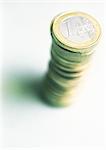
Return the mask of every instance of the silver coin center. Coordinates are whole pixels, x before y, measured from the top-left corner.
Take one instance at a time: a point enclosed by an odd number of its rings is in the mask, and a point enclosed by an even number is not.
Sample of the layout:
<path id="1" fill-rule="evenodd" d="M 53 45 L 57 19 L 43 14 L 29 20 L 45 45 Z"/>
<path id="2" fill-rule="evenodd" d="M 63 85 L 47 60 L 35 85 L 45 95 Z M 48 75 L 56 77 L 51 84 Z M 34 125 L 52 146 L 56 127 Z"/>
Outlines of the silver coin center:
<path id="1" fill-rule="evenodd" d="M 80 16 L 74 16 L 63 20 L 60 24 L 60 31 L 62 35 L 66 38 L 68 38 L 66 39 L 72 42 L 79 43 L 81 43 L 86 42 L 95 38 L 96 34 L 95 28 L 94 27 L 91 21 L 84 17 Z"/>

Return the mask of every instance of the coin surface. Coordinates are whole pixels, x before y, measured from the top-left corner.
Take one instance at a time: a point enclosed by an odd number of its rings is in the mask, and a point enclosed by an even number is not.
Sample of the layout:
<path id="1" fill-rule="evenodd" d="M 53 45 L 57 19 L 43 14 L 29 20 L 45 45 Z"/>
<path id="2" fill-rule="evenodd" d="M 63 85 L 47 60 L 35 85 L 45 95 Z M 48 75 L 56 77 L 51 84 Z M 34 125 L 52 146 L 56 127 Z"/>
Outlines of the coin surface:
<path id="1" fill-rule="evenodd" d="M 99 24 L 96 20 L 96 19 L 86 13 L 80 12 L 65 12 L 67 13 L 62 13 L 54 18 L 51 29 L 53 34 L 52 35 L 56 42 L 62 46 L 63 44 L 66 49 L 70 50 L 70 48 L 74 48 L 73 51 L 76 52 L 86 52 L 82 49 L 87 49 L 92 46 L 96 44 L 98 41 L 101 34 L 101 29 Z"/>

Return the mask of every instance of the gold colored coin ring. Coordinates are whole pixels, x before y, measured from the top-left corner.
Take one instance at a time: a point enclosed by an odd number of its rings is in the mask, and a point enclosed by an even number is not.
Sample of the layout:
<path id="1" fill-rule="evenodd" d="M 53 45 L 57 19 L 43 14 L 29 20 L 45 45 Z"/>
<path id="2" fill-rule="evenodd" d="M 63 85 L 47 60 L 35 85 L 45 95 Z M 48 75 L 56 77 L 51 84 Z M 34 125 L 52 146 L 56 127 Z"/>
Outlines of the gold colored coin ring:
<path id="1" fill-rule="evenodd" d="M 98 43 L 98 41 L 100 38 L 101 33 L 101 29 L 99 24 L 96 20 L 96 19 L 89 15 L 89 14 L 81 12 L 66 12 L 62 13 L 56 16 L 53 20 L 51 26 L 51 33 L 52 37 L 56 42 L 57 43 L 62 47 L 63 47 L 68 50 L 75 52 L 79 52 L 83 53 L 87 52 L 87 49 L 89 52 L 89 48 L 93 47 L 94 46 Z M 65 38 L 64 37 L 61 33 L 59 29 L 59 26 L 62 21 L 67 18 L 71 17 L 75 17 L 76 16 L 81 16 L 86 18 L 91 21 L 96 31 L 95 35 L 96 33 L 95 39 L 92 39 L 83 43 L 79 44 L 78 43 L 74 43 L 70 41 Z"/>

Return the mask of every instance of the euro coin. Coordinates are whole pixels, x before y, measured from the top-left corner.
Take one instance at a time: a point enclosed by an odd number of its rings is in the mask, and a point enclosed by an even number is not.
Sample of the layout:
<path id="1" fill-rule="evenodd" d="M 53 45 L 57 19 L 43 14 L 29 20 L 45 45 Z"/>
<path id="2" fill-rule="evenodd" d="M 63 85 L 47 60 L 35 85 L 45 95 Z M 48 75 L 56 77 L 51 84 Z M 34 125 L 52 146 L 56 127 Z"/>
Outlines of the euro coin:
<path id="1" fill-rule="evenodd" d="M 46 100 L 51 104 L 55 106 L 67 106 L 72 103 L 72 97 L 74 94 L 78 85 L 80 82 L 84 74 L 90 63 L 90 60 L 92 56 L 95 51 L 95 47 L 97 44 L 100 38 L 101 33 L 101 29 L 99 24 L 97 20 L 95 18 L 88 14 L 83 12 L 66 12 L 58 15 L 53 19 L 50 28 L 51 35 L 52 39 L 51 50 L 51 59 L 48 66 L 48 71 L 45 78 L 44 85 L 43 93 Z"/>

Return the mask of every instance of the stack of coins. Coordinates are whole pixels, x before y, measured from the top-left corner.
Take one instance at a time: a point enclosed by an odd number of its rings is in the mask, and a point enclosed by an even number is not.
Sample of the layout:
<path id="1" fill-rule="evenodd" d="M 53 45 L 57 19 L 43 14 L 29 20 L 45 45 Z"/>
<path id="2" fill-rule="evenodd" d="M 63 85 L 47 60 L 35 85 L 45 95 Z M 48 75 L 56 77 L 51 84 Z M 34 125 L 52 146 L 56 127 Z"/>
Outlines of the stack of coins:
<path id="1" fill-rule="evenodd" d="M 46 100 L 51 104 L 57 106 L 66 106 L 70 104 L 71 102 L 71 97 L 73 94 L 75 90 L 75 88 L 80 80 L 85 70 L 89 64 L 89 61 L 93 52 L 94 52 L 94 47 L 97 43 L 99 39 L 101 31 L 100 29 L 100 25 L 98 23 L 94 18 L 87 14 L 82 12 L 65 12 L 67 13 L 62 13 L 55 17 L 52 22 L 51 27 L 52 44 L 51 49 L 51 59 L 49 63 L 49 68 L 45 78 L 43 91 L 43 95 L 44 95 Z"/>

